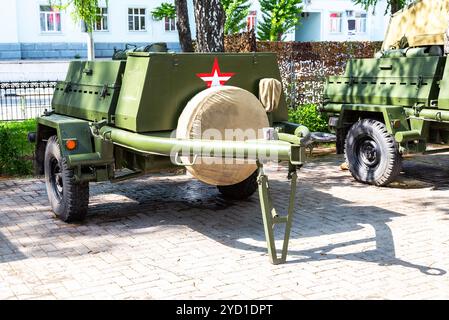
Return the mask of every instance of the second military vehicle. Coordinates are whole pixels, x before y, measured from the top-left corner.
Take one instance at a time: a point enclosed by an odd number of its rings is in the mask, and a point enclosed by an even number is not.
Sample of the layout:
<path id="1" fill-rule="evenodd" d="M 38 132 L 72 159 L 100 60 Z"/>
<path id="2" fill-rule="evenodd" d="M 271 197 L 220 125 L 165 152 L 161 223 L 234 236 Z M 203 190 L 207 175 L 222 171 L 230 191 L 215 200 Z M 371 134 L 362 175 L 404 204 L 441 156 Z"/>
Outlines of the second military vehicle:
<path id="1" fill-rule="evenodd" d="M 329 125 L 337 134 L 337 153 L 344 153 L 351 174 L 359 181 L 380 186 L 388 185 L 400 173 L 402 155 L 414 152 L 425 152 L 427 143 L 449 144 L 449 62 L 446 55 L 449 8 L 449 0 L 421 0 L 415 2 L 392 16 L 382 49 L 373 59 L 357 59 L 349 61 L 343 76 L 332 76 L 327 79 L 324 95 L 324 102 L 321 110 L 329 114 Z"/>

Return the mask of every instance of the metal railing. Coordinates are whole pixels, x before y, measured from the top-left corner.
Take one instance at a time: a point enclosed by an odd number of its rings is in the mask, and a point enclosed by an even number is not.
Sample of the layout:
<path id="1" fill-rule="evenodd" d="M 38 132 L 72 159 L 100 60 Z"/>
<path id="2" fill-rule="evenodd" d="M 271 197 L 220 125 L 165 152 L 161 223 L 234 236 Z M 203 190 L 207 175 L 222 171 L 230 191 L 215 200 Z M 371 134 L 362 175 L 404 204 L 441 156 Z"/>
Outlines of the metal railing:
<path id="1" fill-rule="evenodd" d="M 46 109 L 49 110 L 51 106 L 51 103 L 56 81 L 28 81 L 26 82 L 0 82 L 0 121 L 13 121 L 31 119 L 41 115 Z"/>

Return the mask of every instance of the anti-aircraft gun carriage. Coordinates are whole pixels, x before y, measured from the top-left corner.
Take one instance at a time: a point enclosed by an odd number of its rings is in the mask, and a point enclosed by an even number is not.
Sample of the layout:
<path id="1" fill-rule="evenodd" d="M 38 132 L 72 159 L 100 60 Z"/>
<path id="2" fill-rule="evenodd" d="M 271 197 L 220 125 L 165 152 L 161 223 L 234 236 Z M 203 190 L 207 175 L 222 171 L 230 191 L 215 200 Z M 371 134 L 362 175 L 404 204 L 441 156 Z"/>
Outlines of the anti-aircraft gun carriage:
<path id="1" fill-rule="evenodd" d="M 89 183 L 103 181 L 121 181 L 141 175 L 181 166 L 186 168 L 194 177 L 208 184 L 216 185 L 223 196 L 234 199 L 242 199 L 250 196 L 258 189 L 268 247 L 271 261 L 277 263 L 285 262 L 295 200 L 297 170 L 304 162 L 304 144 L 309 135 L 307 128 L 288 122 L 287 106 L 282 92 L 280 75 L 275 54 L 265 53 L 232 54 L 222 53 L 198 54 L 192 53 L 130 52 L 125 60 L 97 61 L 71 61 L 66 79 L 56 85 L 50 110 L 37 119 L 38 125 L 34 139 L 36 143 L 36 169 L 45 176 L 48 196 L 52 209 L 59 218 L 67 222 L 83 220 L 88 210 Z M 268 178 L 262 166 L 267 160 L 287 161 L 291 190 L 286 216 L 279 216 L 273 207 L 269 193 Z M 273 230 L 275 224 L 285 224 L 285 236 L 281 257 L 276 254 Z M 127 175 L 117 175 L 120 169 L 127 169 Z"/>

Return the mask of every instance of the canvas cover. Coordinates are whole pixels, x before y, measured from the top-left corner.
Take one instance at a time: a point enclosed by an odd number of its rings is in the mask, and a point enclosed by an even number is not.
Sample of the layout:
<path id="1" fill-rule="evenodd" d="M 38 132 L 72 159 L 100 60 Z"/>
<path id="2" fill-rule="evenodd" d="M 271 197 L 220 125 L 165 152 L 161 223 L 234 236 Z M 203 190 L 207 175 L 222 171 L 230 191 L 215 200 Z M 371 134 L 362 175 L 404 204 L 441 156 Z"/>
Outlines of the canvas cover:
<path id="1" fill-rule="evenodd" d="M 191 139 L 208 139 L 208 136 L 204 136 L 208 131 L 214 133 L 210 129 L 220 133 L 222 140 L 236 140 L 245 141 L 249 137 L 242 137 L 242 139 L 233 139 L 230 135 L 226 136 L 225 129 L 239 129 L 242 133 L 248 129 L 254 130 L 257 134 L 255 138 L 262 139 L 262 128 L 269 127 L 268 119 L 264 108 L 261 103 L 251 92 L 237 87 L 229 86 L 217 86 L 202 91 L 196 95 L 190 100 L 179 118 L 176 133 L 176 138 Z M 255 162 L 242 161 L 232 164 L 209 164 L 203 162 L 212 159 L 200 159 L 201 163 L 197 163 L 191 166 L 186 167 L 191 174 L 198 179 L 206 183 L 213 185 L 230 185 L 238 183 L 249 177 L 257 168 Z M 181 157 L 182 162 L 187 164 L 193 160 Z"/>
<path id="2" fill-rule="evenodd" d="M 282 92 L 282 85 L 280 81 L 276 79 L 272 78 L 265 78 L 260 80 L 259 85 L 259 99 L 265 108 L 266 112 L 272 112 L 278 108 L 280 100 Z"/>
<path id="3" fill-rule="evenodd" d="M 445 45 L 445 35 L 448 29 L 449 23 L 449 0 L 418 0 L 392 16 L 387 31 L 383 45 L 383 50 L 396 49 L 407 47 L 414 47 L 432 45 Z"/>

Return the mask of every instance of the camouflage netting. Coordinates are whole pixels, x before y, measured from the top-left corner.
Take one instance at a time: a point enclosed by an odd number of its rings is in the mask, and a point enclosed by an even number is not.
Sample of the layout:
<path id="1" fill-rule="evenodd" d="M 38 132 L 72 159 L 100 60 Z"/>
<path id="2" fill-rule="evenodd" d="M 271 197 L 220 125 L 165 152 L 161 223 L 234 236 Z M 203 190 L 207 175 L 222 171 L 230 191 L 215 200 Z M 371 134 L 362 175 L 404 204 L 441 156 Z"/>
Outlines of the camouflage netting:
<path id="1" fill-rule="evenodd" d="M 382 42 L 267 42 L 257 42 L 257 51 L 262 52 L 276 52 L 278 55 L 280 69 L 288 105 L 294 108 L 301 104 L 313 103 L 317 104 L 321 102 L 325 80 L 327 76 L 340 74 L 344 71 L 347 61 L 352 58 L 366 58 L 373 57 L 374 53 L 380 50 Z M 244 33 L 238 35 L 228 36 L 225 42 L 225 48 L 227 52 L 251 52 L 254 47 L 254 36 L 250 33 Z"/>
<path id="2" fill-rule="evenodd" d="M 380 50 L 381 42 L 257 42 L 257 51 L 262 52 L 276 52 L 278 55 L 280 68 L 288 105 L 294 107 L 300 104 L 314 103 L 316 104 L 321 102 L 325 80 L 326 76 L 340 74 L 344 71 L 347 61 L 352 58 L 365 58 L 372 57 L 376 51 Z"/>
<path id="3" fill-rule="evenodd" d="M 242 33 L 230 35 L 225 36 L 225 52 L 239 52 L 241 53 L 246 52 L 253 52 L 257 50 L 256 38 L 254 32 L 246 32 Z"/>

